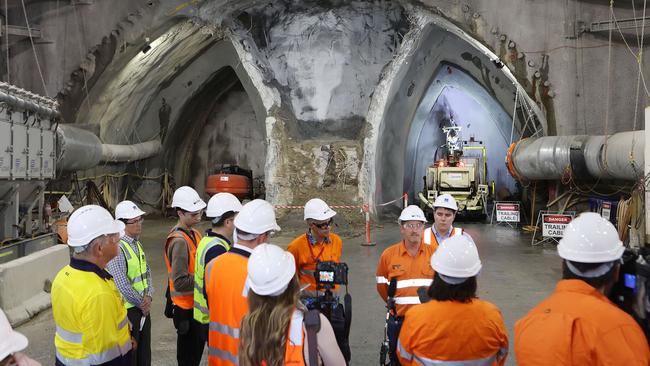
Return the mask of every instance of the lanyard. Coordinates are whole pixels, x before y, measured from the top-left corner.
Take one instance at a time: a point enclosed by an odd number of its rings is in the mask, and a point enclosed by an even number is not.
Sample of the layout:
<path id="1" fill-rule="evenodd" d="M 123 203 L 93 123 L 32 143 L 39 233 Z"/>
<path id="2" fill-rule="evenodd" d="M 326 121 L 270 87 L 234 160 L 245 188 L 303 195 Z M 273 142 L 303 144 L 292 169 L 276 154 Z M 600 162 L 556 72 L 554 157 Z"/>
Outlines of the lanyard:
<path id="1" fill-rule="evenodd" d="M 315 257 L 311 242 L 310 243 L 308 239 L 308 245 L 310 252 L 312 258 L 314 262 L 318 262 L 320 259 L 320 258 L 324 251 L 325 247 L 326 244 L 324 242 L 322 245 L 319 253 Z"/>

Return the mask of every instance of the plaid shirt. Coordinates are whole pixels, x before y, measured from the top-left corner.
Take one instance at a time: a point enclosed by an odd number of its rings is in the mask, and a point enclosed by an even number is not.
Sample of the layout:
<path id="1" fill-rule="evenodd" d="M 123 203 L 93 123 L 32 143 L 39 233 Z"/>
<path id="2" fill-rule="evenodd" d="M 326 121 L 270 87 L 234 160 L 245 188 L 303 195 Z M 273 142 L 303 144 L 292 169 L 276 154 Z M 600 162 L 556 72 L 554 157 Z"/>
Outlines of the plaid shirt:
<path id="1" fill-rule="evenodd" d="M 128 302 L 139 307 L 143 300 L 143 296 L 133 289 L 130 281 L 127 276 L 128 269 L 126 259 L 123 250 L 120 249 L 117 256 L 110 261 L 107 266 L 107 270 L 111 273 L 118 289 L 127 302 Z M 139 250 L 137 244 L 137 240 L 126 235 L 120 238 L 127 242 L 138 257 L 140 256 Z M 145 291 L 145 295 L 152 296 L 154 292 L 150 269 L 148 265 L 145 276 L 149 287 Z"/>

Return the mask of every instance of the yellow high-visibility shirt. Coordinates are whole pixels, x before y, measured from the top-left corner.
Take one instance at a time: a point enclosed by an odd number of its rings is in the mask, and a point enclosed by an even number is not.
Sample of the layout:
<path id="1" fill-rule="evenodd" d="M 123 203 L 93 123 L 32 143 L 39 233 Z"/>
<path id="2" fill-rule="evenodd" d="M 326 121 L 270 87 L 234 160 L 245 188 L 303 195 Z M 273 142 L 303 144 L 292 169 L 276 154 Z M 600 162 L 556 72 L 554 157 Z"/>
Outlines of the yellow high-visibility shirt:
<path id="1" fill-rule="evenodd" d="M 104 270 L 91 263 L 73 258 L 69 265 L 60 270 L 53 282 L 51 295 L 53 314 L 56 326 L 55 340 L 56 356 L 59 362 L 67 366 L 100 364 L 123 357 L 130 357 L 131 345 L 127 314 L 122 298 L 113 281 L 112 277 Z"/>

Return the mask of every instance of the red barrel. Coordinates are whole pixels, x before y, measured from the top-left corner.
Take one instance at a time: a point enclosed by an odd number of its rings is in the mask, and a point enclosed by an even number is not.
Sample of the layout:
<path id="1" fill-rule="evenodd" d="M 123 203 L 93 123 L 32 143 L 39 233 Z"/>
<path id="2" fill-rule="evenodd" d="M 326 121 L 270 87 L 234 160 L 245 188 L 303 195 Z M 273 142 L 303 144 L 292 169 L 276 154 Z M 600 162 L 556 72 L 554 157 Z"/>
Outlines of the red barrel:
<path id="1" fill-rule="evenodd" d="M 207 179 L 206 189 L 206 193 L 211 196 L 217 193 L 224 192 L 231 193 L 241 200 L 250 197 L 252 192 L 252 184 L 249 178 L 243 175 L 227 174 L 217 174 L 213 175 L 209 175 Z"/>

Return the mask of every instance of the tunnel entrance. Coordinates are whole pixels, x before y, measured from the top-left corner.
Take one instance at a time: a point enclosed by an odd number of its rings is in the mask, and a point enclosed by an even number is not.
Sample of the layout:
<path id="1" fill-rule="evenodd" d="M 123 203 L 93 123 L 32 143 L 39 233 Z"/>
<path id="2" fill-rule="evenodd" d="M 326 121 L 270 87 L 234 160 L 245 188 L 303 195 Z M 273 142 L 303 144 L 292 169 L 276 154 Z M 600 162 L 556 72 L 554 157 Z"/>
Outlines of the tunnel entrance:
<path id="1" fill-rule="evenodd" d="M 515 193 L 516 187 L 515 181 L 508 173 L 504 163 L 504 159 L 513 131 L 512 119 L 501 105 L 475 80 L 461 69 L 451 64 L 441 64 L 419 105 L 408 133 L 403 186 L 403 190 L 413 197 L 412 203 L 420 204 L 419 193 L 423 191 L 428 167 L 438 162 L 444 165 L 447 152 L 445 147 L 446 135 L 443 131 L 443 127 L 458 126 L 460 129 L 458 133 L 463 152 L 462 158 L 465 162 L 472 161 L 481 162 L 475 174 L 478 180 L 489 187 L 491 191 Z M 438 182 L 436 190 L 453 190 L 446 182 Z M 476 190 L 479 183 L 477 180 L 471 189 Z"/>
<path id="2" fill-rule="evenodd" d="M 265 126 L 257 119 L 253 105 L 241 82 L 232 67 L 226 67 L 219 70 L 201 90 L 187 102 L 179 116 L 176 132 L 170 131 L 169 135 L 170 139 L 181 138 L 182 142 L 176 155 L 175 166 L 177 185 L 187 184 L 195 188 L 199 194 L 206 196 L 206 182 L 209 175 L 214 174 L 224 165 L 236 165 L 242 168 L 252 170 L 254 180 L 263 182 L 267 148 Z"/>

